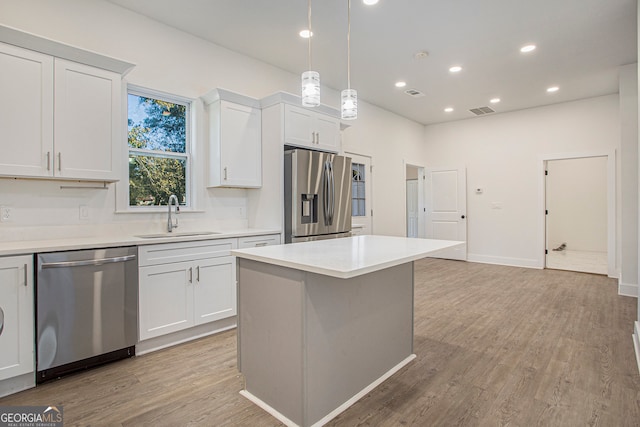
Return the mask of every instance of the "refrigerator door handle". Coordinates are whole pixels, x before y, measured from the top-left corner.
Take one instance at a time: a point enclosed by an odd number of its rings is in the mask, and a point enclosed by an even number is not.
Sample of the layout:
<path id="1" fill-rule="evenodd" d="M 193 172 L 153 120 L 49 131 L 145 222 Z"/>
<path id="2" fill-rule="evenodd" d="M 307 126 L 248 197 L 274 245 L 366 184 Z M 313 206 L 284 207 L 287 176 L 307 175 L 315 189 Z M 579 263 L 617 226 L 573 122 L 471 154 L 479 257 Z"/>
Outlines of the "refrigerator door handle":
<path id="1" fill-rule="evenodd" d="M 329 219 L 330 212 L 329 205 L 330 193 L 329 195 L 330 189 L 330 180 L 329 163 L 328 161 L 324 163 L 323 184 L 324 189 L 323 194 L 323 202 L 324 222 L 325 226 L 330 225 L 330 217 Z"/>
<path id="2" fill-rule="evenodd" d="M 330 181 L 330 208 L 329 221 L 329 225 L 333 225 L 333 222 L 335 210 L 335 183 L 333 167 L 332 163 L 329 163 L 329 169 L 330 175 L 329 173 Z"/>

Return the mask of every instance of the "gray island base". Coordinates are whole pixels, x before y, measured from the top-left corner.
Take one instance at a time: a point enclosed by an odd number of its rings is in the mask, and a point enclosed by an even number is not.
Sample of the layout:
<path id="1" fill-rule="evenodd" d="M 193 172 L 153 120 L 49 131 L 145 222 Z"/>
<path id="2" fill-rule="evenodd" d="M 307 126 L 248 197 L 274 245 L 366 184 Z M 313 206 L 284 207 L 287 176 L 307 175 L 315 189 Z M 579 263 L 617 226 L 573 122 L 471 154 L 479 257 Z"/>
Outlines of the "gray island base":
<path id="1" fill-rule="evenodd" d="M 310 242 L 234 251 L 238 259 L 238 367 L 245 380 L 243 395 L 288 426 L 321 426 L 345 410 L 416 357 L 413 352 L 413 261 L 461 243 L 457 242 L 377 236 L 359 236 L 329 241 Z"/>

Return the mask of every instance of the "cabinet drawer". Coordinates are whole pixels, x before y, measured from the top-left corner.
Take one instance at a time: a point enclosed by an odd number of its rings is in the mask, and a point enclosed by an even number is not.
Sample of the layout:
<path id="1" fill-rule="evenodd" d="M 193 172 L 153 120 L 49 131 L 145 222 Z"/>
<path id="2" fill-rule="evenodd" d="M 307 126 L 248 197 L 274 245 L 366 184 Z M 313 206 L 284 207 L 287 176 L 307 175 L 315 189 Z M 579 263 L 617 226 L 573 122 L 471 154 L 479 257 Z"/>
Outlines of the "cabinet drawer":
<path id="1" fill-rule="evenodd" d="M 274 235 L 255 236 L 247 237 L 243 237 L 238 239 L 238 248 L 240 249 L 265 246 L 276 245 L 281 243 L 279 234 Z"/>
<path id="2" fill-rule="evenodd" d="M 199 259 L 229 256 L 231 250 L 237 248 L 237 239 L 221 239 L 217 240 L 210 240 L 162 244 L 139 246 L 139 266 L 145 266 L 197 260 Z"/>

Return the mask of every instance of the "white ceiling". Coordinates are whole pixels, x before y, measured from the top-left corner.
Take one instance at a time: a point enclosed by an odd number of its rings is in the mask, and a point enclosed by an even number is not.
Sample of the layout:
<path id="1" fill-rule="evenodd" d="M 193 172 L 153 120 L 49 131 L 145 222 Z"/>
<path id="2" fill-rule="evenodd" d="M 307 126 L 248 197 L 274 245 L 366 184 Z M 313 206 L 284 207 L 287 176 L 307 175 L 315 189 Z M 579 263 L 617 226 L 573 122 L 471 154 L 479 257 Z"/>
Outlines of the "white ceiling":
<path id="1" fill-rule="evenodd" d="M 351 87 L 357 90 L 360 99 L 424 124 L 475 117 L 468 109 L 489 105 L 489 98 L 498 97 L 503 101 L 492 106 L 498 113 L 618 92 L 618 66 L 637 62 L 636 15 L 636 0 L 380 0 L 376 6 L 366 6 L 359 0 L 352 0 L 351 59 Z M 307 27 L 307 0 L 108 0 L 161 22 L 296 74 L 307 69 L 307 41 L 298 37 L 298 32 Z M 346 88 L 346 52 L 347 0 L 312 1 L 313 69 L 320 73 L 322 85 L 338 90 Z M 534 42 L 538 48 L 533 52 L 525 55 L 519 52 L 520 46 Z M 424 93 L 425 97 L 413 98 L 403 92 L 411 88 Z M 422 60 L 414 60 L 414 52 L 428 50 L 429 56 Z M 462 65 L 463 71 L 455 75 L 448 72 L 451 65 Z M 556 94 L 547 94 L 546 88 L 552 85 L 561 87 Z M 406 80 L 407 88 L 399 89 L 393 85 L 398 80 Z M 451 114 L 442 111 L 449 106 L 456 108 Z"/>

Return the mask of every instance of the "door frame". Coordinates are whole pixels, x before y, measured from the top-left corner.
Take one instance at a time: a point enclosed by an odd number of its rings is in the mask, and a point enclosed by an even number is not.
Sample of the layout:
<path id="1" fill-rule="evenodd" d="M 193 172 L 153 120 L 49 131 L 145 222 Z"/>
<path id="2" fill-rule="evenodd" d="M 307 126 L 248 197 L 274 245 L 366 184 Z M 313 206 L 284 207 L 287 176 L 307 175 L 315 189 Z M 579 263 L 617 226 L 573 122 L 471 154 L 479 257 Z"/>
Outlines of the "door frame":
<path id="1" fill-rule="evenodd" d="M 373 172 L 374 168 L 373 156 L 369 154 L 365 154 L 358 152 L 345 150 L 343 153 L 344 156 L 355 156 L 367 158 L 369 159 L 370 170 L 368 172 L 369 192 L 369 196 L 367 201 L 368 205 L 368 213 L 370 229 L 368 230 L 370 234 L 374 234 L 374 219 L 373 214 L 374 206 L 373 201 L 374 197 L 373 196 L 374 174 Z M 353 222 L 353 216 L 352 219 Z"/>
<path id="2" fill-rule="evenodd" d="M 407 225 L 407 192 L 406 188 L 407 176 L 407 167 L 418 168 L 418 204 L 417 208 L 418 212 L 418 238 L 426 238 L 426 216 L 425 193 L 425 173 L 426 167 L 421 165 L 414 164 L 403 160 L 404 190 L 404 224 L 405 234 L 406 236 Z"/>
<path id="3" fill-rule="evenodd" d="M 538 266 L 542 269 L 546 268 L 546 259 L 545 252 L 547 239 L 546 226 L 546 180 L 545 176 L 546 166 L 548 161 L 600 157 L 607 157 L 607 265 L 607 273 L 608 277 L 616 278 L 619 277 L 616 254 L 617 250 L 616 214 L 616 149 L 612 150 L 593 151 L 570 153 L 562 153 L 543 155 L 540 156 L 538 161 L 539 179 L 539 197 L 538 206 L 539 210 L 538 233 L 538 253 L 542 255 Z"/>

